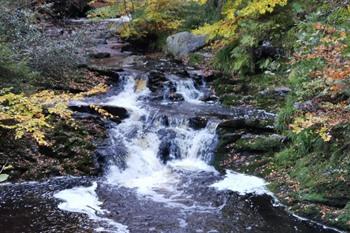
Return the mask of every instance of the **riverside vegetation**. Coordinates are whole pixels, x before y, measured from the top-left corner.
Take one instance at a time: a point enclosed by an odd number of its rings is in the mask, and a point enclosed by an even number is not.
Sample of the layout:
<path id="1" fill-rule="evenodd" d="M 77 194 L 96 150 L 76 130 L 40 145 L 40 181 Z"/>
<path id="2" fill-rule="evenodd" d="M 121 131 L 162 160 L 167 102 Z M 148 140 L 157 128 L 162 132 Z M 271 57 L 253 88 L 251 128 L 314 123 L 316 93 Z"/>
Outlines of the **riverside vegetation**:
<path id="1" fill-rule="evenodd" d="M 167 37 L 177 32 L 188 31 L 195 35 L 205 35 L 207 45 L 180 58 L 183 63 L 202 68 L 204 72 L 210 74 L 211 83 L 220 101 L 226 106 L 254 106 L 277 114 L 272 134 L 224 138 L 219 143 L 216 166 L 222 170 L 228 168 L 261 176 L 270 181 L 270 189 L 293 211 L 303 216 L 318 220 L 345 230 L 350 230 L 350 111 L 349 107 L 350 49 L 350 6 L 347 0 L 306 1 L 292 0 L 150 0 L 97 1 L 82 1 L 61 1 L 66 3 L 53 3 L 49 1 L 35 1 L 29 7 L 27 2 L 19 5 L 4 1 L 0 9 L 0 77 L 1 81 L 0 102 L 1 153 L 0 161 L 2 166 L 0 180 L 10 178 L 34 179 L 51 175 L 67 174 L 95 174 L 92 156 L 95 147 L 91 141 L 103 138 L 103 127 L 95 120 L 87 119 L 75 121 L 68 105 L 68 101 L 106 91 L 107 78 L 82 68 L 77 57 L 79 46 L 75 41 L 84 41 L 84 35 L 68 35 L 58 47 L 56 42 L 46 42 L 49 46 L 40 46 L 47 37 L 43 18 L 60 21 L 64 17 L 85 15 L 93 20 L 129 15 L 132 20 L 117 28 L 116 33 L 136 47 L 148 52 L 165 51 Z M 109 118 L 109 113 L 100 108 L 100 114 Z M 31 168 L 44 161 L 46 166 L 40 166 L 38 170 Z M 10 13 L 11 9 L 18 9 L 15 14 Z M 73 153 L 75 158 L 69 158 Z"/>

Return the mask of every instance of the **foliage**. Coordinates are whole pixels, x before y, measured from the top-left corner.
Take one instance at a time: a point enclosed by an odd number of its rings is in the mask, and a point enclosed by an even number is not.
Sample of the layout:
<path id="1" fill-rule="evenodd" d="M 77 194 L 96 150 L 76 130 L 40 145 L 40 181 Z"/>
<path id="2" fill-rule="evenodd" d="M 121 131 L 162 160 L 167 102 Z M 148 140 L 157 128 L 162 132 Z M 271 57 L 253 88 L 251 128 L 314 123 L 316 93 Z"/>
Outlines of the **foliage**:
<path id="1" fill-rule="evenodd" d="M 287 0 L 267 0 L 261 1 L 253 0 L 255 1 L 241 0 L 230 0 L 225 2 L 222 11 L 223 19 L 213 24 L 207 24 L 200 28 L 194 31 L 199 34 L 204 34 L 208 35 L 210 39 L 220 39 L 220 44 L 224 45 L 228 43 L 232 42 L 240 21 L 247 18 L 253 18 L 258 17 L 265 14 L 273 12 L 274 8 L 278 6 L 284 6 L 287 4 Z"/>
<path id="2" fill-rule="evenodd" d="M 256 51 L 265 43 L 270 43 L 272 47 L 281 50 L 285 45 L 280 42 L 287 36 L 281 32 L 286 30 L 294 24 L 293 18 L 291 16 L 291 7 L 286 5 L 288 1 L 226 1 L 222 9 L 222 19 L 214 23 L 205 25 L 193 31 L 196 33 L 208 35 L 209 40 L 212 41 L 212 47 L 218 50 L 216 58 L 214 61 L 214 67 L 221 70 L 229 74 L 253 74 L 265 71 L 269 71 L 274 72 L 278 70 L 280 65 L 278 60 L 283 55 L 280 53 L 275 57 L 260 57 Z"/>
<path id="3" fill-rule="evenodd" d="M 0 170 L 0 183 L 5 181 L 8 180 L 9 176 L 8 174 L 4 173 L 5 172 L 12 169 L 13 167 L 10 165 L 5 164 L 5 165 L 2 166 Z"/>
<path id="4" fill-rule="evenodd" d="M 45 90 L 28 96 L 24 94 L 16 94 L 3 90 L 0 96 L 0 127 L 7 129 L 14 130 L 16 135 L 16 139 L 21 138 L 27 134 L 31 135 L 40 145 L 48 145 L 48 143 L 45 139 L 45 130 L 49 129 L 53 127 L 49 122 L 49 118 L 54 115 L 55 115 L 66 121 L 74 127 L 74 121 L 72 121 L 72 112 L 68 107 L 69 101 L 78 100 L 86 96 L 97 94 L 106 91 L 106 86 L 100 85 L 87 92 L 75 95 L 64 93 L 56 93 L 52 91 Z M 100 113 L 104 114 L 103 109 Z"/>
<path id="5" fill-rule="evenodd" d="M 349 87 L 348 78 L 350 74 L 350 64 L 344 52 L 348 46 L 346 43 L 347 39 L 347 32 L 340 31 L 333 27 L 321 23 L 317 23 L 312 25 L 314 33 L 319 39 L 312 38 L 312 43 L 308 40 L 299 42 L 300 52 L 294 53 L 294 62 L 297 67 L 304 64 L 309 61 L 317 61 L 316 65 L 321 63 L 324 65 L 307 70 L 304 69 L 304 79 L 302 83 L 298 83 L 299 88 L 304 86 L 309 94 L 307 95 L 302 92 L 297 92 L 297 98 L 302 99 L 311 98 L 313 103 L 324 101 L 317 106 L 317 111 L 307 112 L 300 112 L 295 118 L 294 122 L 290 126 L 294 133 L 298 134 L 305 129 L 313 128 L 320 136 L 323 140 L 327 142 L 331 140 L 331 129 L 340 124 L 345 124 L 349 122 L 349 112 L 347 108 L 347 103 L 342 101 L 341 96 L 347 96 L 347 91 Z M 310 92 L 315 86 L 317 89 L 314 93 Z M 316 86 L 317 80 L 320 85 Z"/>
<path id="6" fill-rule="evenodd" d="M 144 38 L 148 36 L 152 33 L 165 34 L 173 31 L 177 29 L 181 24 L 181 19 L 178 17 L 180 8 L 183 4 L 183 1 L 177 0 L 173 1 L 165 0 L 145 0 L 139 8 L 135 9 L 133 16 L 133 20 L 129 23 L 123 26 L 120 32 L 122 37 L 125 38 L 135 37 L 138 38 Z"/>
<path id="7" fill-rule="evenodd" d="M 87 13 L 88 18 L 99 18 L 103 19 L 108 18 L 113 18 L 118 16 L 125 15 L 129 14 L 129 12 L 133 11 L 134 7 L 135 7 L 133 1 L 111 0 L 107 1 L 105 5 L 101 7 L 94 8 Z M 97 1 L 93 1 L 89 3 L 93 5 Z"/>
<path id="8" fill-rule="evenodd" d="M 275 155 L 274 163 L 279 171 L 285 171 L 291 179 L 295 180 L 299 186 L 294 198 L 303 203 L 321 203 L 326 207 L 316 211 L 313 215 L 322 215 L 322 219 L 345 229 L 350 230 L 348 204 L 350 196 L 348 186 L 350 178 L 349 167 L 350 161 L 348 140 L 350 120 L 349 107 L 349 51 L 349 29 L 344 20 L 349 14 L 348 7 L 328 1 L 311 9 L 304 20 L 299 21 L 297 25 L 290 29 L 288 33 L 291 40 L 288 45 L 293 51 L 290 57 L 289 85 L 292 89 L 285 106 L 279 114 L 277 125 L 279 130 L 290 138 L 291 142 L 288 148 Z"/>
<path id="9" fill-rule="evenodd" d="M 58 88 L 81 77 L 80 73 L 76 69 L 81 60 L 78 56 L 79 47 L 88 43 L 83 33 L 79 33 L 65 34 L 58 38 L 53 38 L 35 25 L 34 17 L 32 11 L 25 9 L 16 10 L 16 14 L 5 8 L 0 7 L 0 70 L 1 68 L 0 78 L 5 79 L 4 84 L 9 83 L 20 85 L 20 79 L 17 77 L 23 77 L 23 82 L 36 82 L 36 86 L 40 83 L 45 87 Z"/>

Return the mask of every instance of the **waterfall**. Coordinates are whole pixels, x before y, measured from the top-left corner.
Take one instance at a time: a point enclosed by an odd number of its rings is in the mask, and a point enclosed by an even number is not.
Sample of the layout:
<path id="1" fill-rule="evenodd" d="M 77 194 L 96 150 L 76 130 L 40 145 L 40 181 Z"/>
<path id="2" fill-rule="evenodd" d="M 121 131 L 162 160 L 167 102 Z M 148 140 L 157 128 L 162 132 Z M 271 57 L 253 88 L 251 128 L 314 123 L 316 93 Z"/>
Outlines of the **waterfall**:
<path id="1" fill-rule="evenodd" d="M 198 129 L 191 128 L 189 117 L 181 111 L 175 111 L 182 106 L 175 102 L 161 100 L 150 105 L 152 92 L 143 84 L 141 89 L 136 85 L 143 77 L 136 73 L 126 73 L 120 76 L 123 89 L 100 101 L 104 104 L 127 108 L 130 117 L 117 124 L 111 123 L 109 130 L 109 147 L 108 162 L 104 176 L 96 181 L 89 187 L 77 187 L 57 192 L 54 196 L 62 201 L 58 207 L 62 210 L 86 214 L 92 220 L 97 224 L 96 232 L 114 232 L 118 233 L 135 232 L 224 232 L 228 229 L 233 229 L 228 232 L 243 232 L 255 227 L 255 212 L 250 216 L 251 209 L 255 204 L 251 203 L 249 208 L 236 210 L 246 219 L 242 229 L 239 216 L 226 220 L 223 209 L 233 207 L 226 207 L 231 195 L 220 195 L 229 189 L 238 195 L 254 194 L 259 195 L 272 195 L 266 188 L 266 182 L 259 178 L 230 171 L 223 177 L 210 165 L 218 139 L 215 131 L 221 120 L 208 117 L 206 125 Z M 199 99 L 204 95 L 196 86 L 193 80 L 181 78 L 174 75 L 167 75 L 169 81 L 175 84 L 177 93 L 184 97 L 184 103 L 190 106 L 190 111 L 207 105 Z M 296 230 L 292 220 L 286 228 Z M 313 228 L 302 225 L 306 230 L 301 232 L 317 232 L 308 230 Z M 272 206 L 270 199 L 266 199 L 266 204 Z M 243 203 L 250 202 L 242 198 Z"/>

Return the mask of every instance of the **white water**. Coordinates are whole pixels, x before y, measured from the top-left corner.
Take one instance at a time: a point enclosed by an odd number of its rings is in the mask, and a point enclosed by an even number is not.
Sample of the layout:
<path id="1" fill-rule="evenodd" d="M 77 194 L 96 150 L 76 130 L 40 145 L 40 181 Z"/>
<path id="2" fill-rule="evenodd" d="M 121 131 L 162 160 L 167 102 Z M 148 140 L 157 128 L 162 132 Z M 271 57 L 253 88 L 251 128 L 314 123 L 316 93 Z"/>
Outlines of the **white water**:
<path id="1" fill-rule="evenodd" d="M 156 118 L 157 114 L 148 109 L 142 99 L 150 93 L 147 88 L 141 91 L 135 89 L 137 75 L 124 77 L 125 83 L 123 91 L 112 97 L 106 99 L 105 104 L 126 108 L 131 116 L 109 131 L 115 147 L 122 146 L 126 150 L 125 169 L 120 168 L 117 164 L 110 164 L 105 176 L 105 182 L 110 185 L 123 187 L 136 190 L 140 198 L 149 198 L 154 201 L 165 203 L 170 206 L 207 211 L 213 208 L 209 206 L 187 206 L 177 202 L 178 198 L 183 199 L 182 194 L 184 188 L 180 183 L 184 172 L 198 173 L 202 172 L 219 175 L 215 168 L 207 164 L 212 156 L 211 149 L 216 140 L 216 127 L 218 122 L 209 122 L 205 128 L 200 130 L 193 130 L 187 125 L 189 121 L 169 116 L 169 126 L 165 126 Z M 85 213 L 93 220 L 100 222 L 107 219 L 98 216 L 106 213 L 101 207 L 101 203 L 96 194 L 96 183 L 91 187 L 80 187 L 62 191 L 54 196 L 64 201 L 58 207 L 67 211 Z M 249 193 L 262 194 L 267 193 L 265 183 L 262 179 L 228 171 L 226 177 L 222 180 L 210 186 L 220 190 L 230 189 L 243 195 Z M 159 148 L 163 137 L 158 132 L 165 128 L 175 133 L 176 137 L 172 140 L 179 148 L 181 159 L 173 159 L 164 164 L 158 156 Z M 176 80 L 177 92 L 183 95 L 187 102 L 196 104 L 201 103 L 200 98 L 203 94 L 196 89 L 192 80 Z M 127 228 L 119 223 L 111 222 L 118 228 L 119 232 L 127 232 Z M 183 219 L 179 219 L 179 224 L 185 227 L 186 223 Z M 117 154 L 110 157 L 121 156 Z M 175 157 L 171 153 L 170 157 Z"/>
<path id="2" fill-rule="evenodd" d="M 197 104 L 204 103 L 200 100 L 202 96 L 203 98 L 203 93 L 196 88 L 195 85 L 194 81 L 191 79 L 183 79 L 175 75 L 167 75 L 167 78 L 173 82 L 176 86 L 176 93 L 181 94 L 184 98 L 185 101 L 190 103 Z"/>
<path id="3" fill-rule="evenodd" d="M 54 197 L 63 201 L 63 202 L 58 205 L 58 208 L 67 211 L 88 214 L 89 218 L 95 221 L 104 223 L 116 233 L 129 233 L 128 227 L 119 223 L 112 221 L 108 218 L 100 217 L 100 216 L 108 212 L 101 208 L 102 202 L 98 200 L 96 192 L 97 184 L 95 181 L 91 187 L 76 187 L 72 189 L 64 190 L 60 192 L 55 194 Z M 100 227 L 95 231 L 104 231 L 105 229 Z"/>
<path id="4" fill-rule="evenodd" d="M 223 190 L 230 190 L 238 193 L 242 195 L 248 194 L 249 193 L 253 193 L 257 195 L 270 194 L 266 187 L 267 183 L 262 179 L 254 176 L 245 175 L 240 173 L 232 172 L 234 171 L 227 170 L 226 175 L 224 179 L 210 186 L 222 191 Z"/>

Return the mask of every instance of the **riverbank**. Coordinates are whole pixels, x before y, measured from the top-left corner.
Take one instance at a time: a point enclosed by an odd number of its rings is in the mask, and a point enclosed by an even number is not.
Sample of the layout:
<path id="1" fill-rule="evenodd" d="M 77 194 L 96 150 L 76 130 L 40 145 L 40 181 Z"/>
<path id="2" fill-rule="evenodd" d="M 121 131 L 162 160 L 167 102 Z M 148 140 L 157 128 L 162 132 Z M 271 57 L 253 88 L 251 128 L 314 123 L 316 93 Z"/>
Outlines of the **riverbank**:
<path id="1" fill-rule="evenodd" d="M 41 111 L 34 105 L 30 107 L 37 95 L 47 99 L 39 100 L 39 104 L 54 98 L 65 100 L 66 96 L 83 95 L 96 87 L 109 86 L 115 82 L 116 77 L 110 76 L 93 71 L 86 68 L 86 63 L 89 58 L 89 50 L 101 42 L 96 33 L 100 30 L 98 24 L 94 26 L 81 28 L 70 23 L 63 25 L 63 21 L 52 18 L 48 18 L 46 13 L 26 7 L 1 5 L 1 21 L 0 30 L 4 41 L 0 43 L 0 49 L 1 110 L 0 117 L 2 126 L 0 130 L 0 153 L 1 179 L 7 177 L 9 181 L 41 180 L 52 177 L 68 175 L 81 176 L 93 176 L 100 175 L 102 171 L 102 165 L 95 149 L 107 138 L 104 119 L 78 112 L 72 113 L 63 102 L 58 104 L 56 109 L 50 109 L 50 103 Z M 23 120 L 23 132 L 19 133 L 12 127 L 10 122 Z M 18 95 L 19 101 L 13 108 L 9 110 L 8 101 L 15 101 Z M 17 9 L 16 16 L 11 13 L 12 9 Z M 103 28 L 103 33 L 107 35 L 107 29 Z M 24 101 L 24 106 L 20 105 L 20 101 Z M 8 118 L 13 114 L 14 119 Z M 73 124 L 72 118 L 76 119 Z"/>

